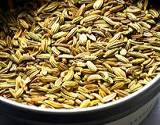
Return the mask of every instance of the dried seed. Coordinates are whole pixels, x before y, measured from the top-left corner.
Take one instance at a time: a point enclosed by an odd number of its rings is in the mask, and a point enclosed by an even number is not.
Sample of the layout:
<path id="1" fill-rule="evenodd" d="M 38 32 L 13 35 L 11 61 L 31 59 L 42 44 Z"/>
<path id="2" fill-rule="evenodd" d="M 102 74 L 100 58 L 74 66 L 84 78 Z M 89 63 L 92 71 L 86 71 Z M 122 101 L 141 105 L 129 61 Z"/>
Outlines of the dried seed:
<path id="1" fill-rule="evenodd" d="M 133 92 L 138 90 L 143 87 L 142 86 L 140 83 L 136 83 L 138 84 L 132 84 L 134 85 L 130 86 L 130 89 L 129 87 L 130 91 L 132 91 Z"/>
<path id="2" fill-rule="evenodd" d="M 159 17 L 159 13 L 154 9 L 150 9 L 149 12 L 154 18 L 158 18 Z M 147 1 L 149 0 L 145 0 Z"/>
<path id="3" fill-rule="evenodd" d="M 65 53 L 70 53 L 70 50 L 68 48 L 62 47 L 57 47 L 57 49 Z"/>
<path id="4" fill-rule="evenodd" d="M 106 62 L 103 63 L 103 64 L 107 69 L 108 71 L 112 73 L 113 71 L 111 66 Z"/>
<path id="5" fill-rule="evenodd" d="M 0 89 L 7 88 L 14 88 L 16 85 L 16 83 L 12 83 L 2 82 L 0 84 Z"/>
<path id="6" fill-rule="evenodd" d="M 125 63 L 129 63 L 129 60 L 125 57 L 121 55 L 116 54 L 115 57 L 120 61 Z"/>
<path id="7" fill-rule="evenodd" d="M 121 49 L 120 54 L 120 55 L 124 56 L 128 53 L 126 49 Z"/>
<path id="8" fill-rule="evenodd" d="M 84 18 L 81 16 L 77 16 L 79 17 L 74 18 L 72 21 L 73 24 L 78 23 Z M 80 15 L 79 13 L 78 15 Z M 71 28 L 71 25 L 70 26 Z"/>
<path id="9" fill-rule="evenodd" d="M 90 102 L 90 106 L 94 106 L 99 104 L 101 102 L 98 100 L 94 100 Z"/>
<path id="10" fill-rule="evenodd" d="M 119 10 L 123 9 L 123 4 L 119 4 L 121 5 L 118 5 L 114 7 L 113 6 L 110 10 L 109 9 L 110 13 L 121 11 Z"/>
<path id="11" fill-rule="evenodd" d="M 54 108 L 64 108 L 63 104 L 53 101 L 49 100 L 45 100 L 44 103 Z"/>
<path id="12" fill-rule="evenodd" d="M 131 63 L 134 64 L 139 64 L 145 61 L 145 59 L 143 58 L 139 58 L 132 60 Z"/>
<path id="13" fill-rule="evenodd" d="M 126 73 L 120 68 L 116 67 L 112 67 L 113 71 L 115 74 L 116 75 L 119 77 L 123 77 L 126 78 Z"/>
<path id="14" fill-rule="evenodd" d="M 92 93 L 92 94 L 94 97 L 102 102 L 103 102 L 103 99 L 100 95 L 96 93 Z"/>
<path id="15" fill-rule="evenodd" d="M 57 39 L 67 36 L 68 33 L 66 32 L 59 32 L 55 34 L 51 37 L 54 39 Z"/>
<path id="16" fill-rule="evenodd" d="M 19 98 L 23 93 L 24 92 L 23 88 L 19 88 L 15 93 L 15 98 Z"/>
<path id="17" fill-rule="evenodd" d="M 115 83 L 111 88 L 111 90 L 117 89 L 121 89 L 124 85 L 126 83 L 122 82 L 117 82 L 119 83 Z"/>
<path id="18" fill-rule="evenodd" d="M 110 43 L 117 41 L 121 36 L 121 32 L 120 32 L 116 34 L 109 40 L 109 44 Z"/>
<path id="19" fill-rule="evenodd" d="M 66 91 L 68 90 L 62 89 L 62 92 L 67 95 L 74 98 L 77 98 L 78 94 L 77 96 L 77 93 L 70 92 Z"/>
<path id="20" fill-rule="evenodd" d="M 138 20 L 136 16 L 132 13 L 127 13 L 128 18 L 132 21 L 137 21 Z"/>
<path id="21" fill-rule="evenodd" d="M 63 80 L 64 81 L 68 81 L 72 80 L 74 75 L 74 71 L 73 68 L 70 68 L 68 71 L 68 72 L 65 76 Z"/>
<path id="22" fill-rule="evenodd" d="M 87 79 L 88 82 L 94 80 L 99 80 L 103 78 L 99 75 L 97 74 L 93 74 L 95 75 L 90 75 Z"/>
<path id="23" fill-rule="evenodd" d="M 67 34 L 66 39 L 68 40 L 74 36 L 77 31 L 78 28 L 76 27 L 74 28 Z"/>
<path id="24" fill-rule="evenodd" d="M 113 94 L 108 95 L 103 98 L 103 102 L 108 102 L 113 100 L 113 98 L 114 100 L 117 95 L 116 93 L 111 93 Z"/>
<path id="25" fill-rule="evenodd" d="M 92 60 L 96 60 L 98 58 L 96 56 L 92 55 L 84 55 L 84 57 L 81 57 L 85 60 L 92 61 Z"/>
<path id="26" fill-rule="evenodd" d="M 96 20 L 101 16 L 94 14 L 92 15 L 90 15 L 83 18 L 80 22 L 80 24 L 81 24 L 92 21 Z"/>
<path id="27" fill-rule="evenodd" d="M 67 87 L 75 87 L 79 84 L 75 81 L 66 81 L 62 83 L 62 86 Z"/>
<path id="28" fill-rule="evenodd" d="M 114 90 L 114 92 L 115 92 L 120 96 L 124 97 L 128 95 L 129 93 L 127 91 L 121 90 Z"/>
<path id="29" fill-rule="evenodd" d="M 75 57 L 73 55 L 67 54 L 63 54 L 58 56 L 60 58 L 73 59 Z"/>
<path id="30" fill-rule="evenodd" d="M 93 3 L 93 8 L 96 9 L 100 9 L 101 8 L 103 4 L 103 0 L 96 0 L 94 4 Z"/>
<path id="31" fill-rule="evenodd" d="M 38 59 L 48 59 L 52 56 L 49 54 L 40 54 L 35 57 Z"/>
<path id="32" fill-rule="evenodd" d="M 105 97 L 106 95 L 106 93 L 101 89 L 99 89 L 99 94 L 101 97 Z"/>
<path id="33" fill-rule="evenodd" d="M 142 53 L 138 52 L 137 52 L 131 51 L 133 52 L 128 52 L 129 55 L 135 57 L 145 58 L 148 59 L 148 56 Z"/>
<path id="34" fill-rule="evenodd" d="M 26 29 L 30 28 L 29 27 L 29 26 L 25 20 L 21 19 L 19 19 L 19 22 L 22 27 Z"/>
<path id="35" fill-rule="evenodd" d="M 83 87 L 85 88 L 89 91 L 91 92 L 98 91 L 98 85 L 92 84 L 88 84 Z"/>
<path id="36" fill-rule="evenodd" d="M 60 28 L 60 24 L 59 23 L 55 23 L 51 26 L 51 30 L 52 34 L 53 34 L 57 33 Z"/>
<path id="37" fill-rule="evenodd" d="M 53 82 L 57 80 L 57 77 L 51 76 L 44 76 L 40 77 L 40 80 L 43 82 Z"/>
<path id="38" fill-rule="evenodd" d="M 62 78 L 58 78 L 55 82 L 55 86 L 61 86 L 62 82 Z"/>
<path id="39" fill-rule="evenodd" d="M 76 15 L 79 16 L 80 16 L 85 12 L 86 6 L 85 4 L 82 4 L 78 11 Z"/>
<path id="40" fill-rule="evenodd" d="M 32 32 L 28 32 L 28 36 L 32 39 L 37 41 L 41 41 L 41 37 L 39 35 Z"/>
<path id="41" fill-rule="evenodd" d="M 109 24 L 114 26 L 115 25 L 119 25 L 120 23 L 119 22 L 115 22 L 109 18 L 104 16 L 103 19 L 104 20 Z"/>
<path id="42" fill-rule="evenodd" d="M 52 50 L 54 54 L 59 55 L 60 55 L 61 52 L 55 47 L 52 47 Z"/>
<path id="43" fill-rule="evenodd" d="M 97 67 L 94 65 L 95 64 L 90 61 L 87 61 L 86 63 L 88 67 L 90 70 L 91 71 L 96 72 L 97 71 Z"/>
<path id="44" fill-rule="evenodd" d="M 104 71 L 99 71 L 99 73 L 103 78 L 106 82 L 109 78 L 109 76 L 108 72 Z"/>
<path id="45" fill-rule="evenodd" d="M 85 108 L 89 106 L 91 102 L 89 99 L 88 100 L 84 100 L 80 105 L 80 108 Z"/>
<path id="46" fill-rule="evenodd" d="M 105 54 L 102 56 L 105 58 L 110 56 L 114 54 L 118 49 L 116 47 L 115 49 L 107 50 Z"/>

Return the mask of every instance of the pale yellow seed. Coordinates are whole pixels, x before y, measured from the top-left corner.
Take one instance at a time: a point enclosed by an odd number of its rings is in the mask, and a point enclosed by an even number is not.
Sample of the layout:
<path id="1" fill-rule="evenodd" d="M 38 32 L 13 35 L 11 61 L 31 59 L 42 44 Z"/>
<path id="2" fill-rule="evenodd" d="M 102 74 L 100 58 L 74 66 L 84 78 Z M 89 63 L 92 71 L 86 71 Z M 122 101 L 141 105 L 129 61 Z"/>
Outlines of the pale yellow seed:
<path id="1" fill-rule="evenodd" d="M 68 71 L 68 72 L 65 76 L 63 80 L 64 81 L 68 81 L 72 80 L 73 76 L 74 76 L 74 72 L 73 68 L 70 68 Z"/>
<path id="2" fill-rule="evenodd" d="M 113 98 L 114 100 L 117 95 L 116 93 L 111 93 L 113 94 L 108 95 L 103 98 L 103 103 L 105 103 L 113 100 Z"/>
<path id="3" fill-rule="evenodd" d="M 80 104 L 80 108 L 85 108 L 89 106 L 91 102 L 88 98 L 87 100 L 85 100 Z"/>
<path id="4" fill-rule="evenodd" d="M 54 108 L 63 108 L 63 104 L 53 101 L 47 100 L 45 100 L 44 103 Z"/>
<path id="5" fill-rule="evenodd" d="M 75 81 L 66 81 L 62 83 L 62 86 L 67 87 L 75 87 L 79 84 Z"/>
<path id="6" fill-rule="evenodd" d="M 96 0 L 94 4 L 93 3 L 93 8 L 96 9 L 100 9 L 102 7 L 104 0 Z"/>
<path id="7" fill-rule="evenodd" d="M 117 89 L 121 89 L 125 84 L 124 82 L 117 82 L 119 83 L 115 83 L 111 88 L 111 90 Z"/>
<path id="8" fill-rule="evenodd" d="M 87 79 L 87 81 L 98 80 L 103 79 L 100 75 L 96 74 L 92 74 L 94 75 L 90 75 Z"/>
<path id="9" fill-rule="evenodd" d="M 90 70 L 91 71 L 97 72 L 95 71 L 97 71 L 97 67 L 94 65 L 95 64 L 90 61 L 87 61 L 86 64 Z"/>

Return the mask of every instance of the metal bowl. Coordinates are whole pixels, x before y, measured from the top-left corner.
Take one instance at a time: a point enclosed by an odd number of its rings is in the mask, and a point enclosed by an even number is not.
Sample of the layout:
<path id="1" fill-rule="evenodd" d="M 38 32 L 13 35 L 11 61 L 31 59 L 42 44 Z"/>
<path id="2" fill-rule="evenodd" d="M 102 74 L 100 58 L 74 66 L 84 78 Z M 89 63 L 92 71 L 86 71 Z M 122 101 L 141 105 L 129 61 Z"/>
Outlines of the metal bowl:
<path id="1" fill-rule="evenodd" d="M 119 124 L 126 125 L 137 125 L 143 121 L 150 112 L 154 106 L 156 102 L 158 97 L 158 93 L 160 89 L 160 75 L 158 75 L 151 81 L 141 89 L 137 91 L 130 95 L 116 101 L 108 103 L 98 106 L 85 108 L 83 109 L 44 109 L 39 107 L 24 105 L 7 99 L 2 97 L 0 97 L 0 110 L 3 114 L 16 119 L 20 120 L 20 121 L 29 123 L 29 125 L 83 125 L 97 125 L 101 124 L 112 125 L 121 125 Z M 157 1 L 150 1 L 155 3 Z"/>

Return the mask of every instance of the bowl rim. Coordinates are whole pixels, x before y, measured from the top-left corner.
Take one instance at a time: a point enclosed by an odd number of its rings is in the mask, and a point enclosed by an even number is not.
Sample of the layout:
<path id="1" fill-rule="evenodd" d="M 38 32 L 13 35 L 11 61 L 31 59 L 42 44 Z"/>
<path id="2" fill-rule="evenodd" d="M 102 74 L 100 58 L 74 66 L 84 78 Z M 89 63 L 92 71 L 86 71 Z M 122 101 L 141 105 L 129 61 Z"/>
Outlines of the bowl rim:
<path id="1" fill-rule="evenodd" d="M 55 113 L 62 114 L 66 114 L 81 113 L 93 111 L 102 110 L 105 108 L 110 108 L 115 106 L 118 105 L 125 103 L 127 101 L 132 99 L 150 88 L 155 84 L 156 84 L 157 81 L 160 80 L 160 74 L 159 74 L 154 78 L 147 84 L 142 88 L 139 90 L 133 93 L 128 95 L 129 96 L 124 97 L 113 102 L 110 102 L 97 106 L 82 108 L 65 109 L 54 109 L 48 108 L 50 109 L 34 106 L 32 106 L 24 104 L 19 103 L 15 101 L 10 100 L 4 97 L 1 97 L 0 95 L 0 101 L 4 102 L 5 103 L 9 104 L 18 108 L 20 108 L 24 110 L 28 110 L 36 112 L 47 113 L 51 114 Z"/>

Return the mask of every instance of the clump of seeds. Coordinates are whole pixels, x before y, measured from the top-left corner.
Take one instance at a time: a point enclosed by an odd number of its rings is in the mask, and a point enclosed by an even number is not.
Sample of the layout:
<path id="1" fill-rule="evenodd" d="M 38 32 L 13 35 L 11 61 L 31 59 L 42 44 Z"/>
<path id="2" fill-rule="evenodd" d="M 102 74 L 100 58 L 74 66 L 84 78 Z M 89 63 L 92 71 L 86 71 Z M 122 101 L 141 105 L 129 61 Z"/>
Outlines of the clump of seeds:
<path id="1" fill-rule="evenodd" d="M 134 4 L 128 0 L 69 0 L 53 1 L 49 0 L 40 7 L 35 3 L 31 3 L 20 9 L 18 8 L 14 16 L 10 15 L 4 18 L 0 28 L 0 96 L 25 104 L 48 108 L 70 108 L 82 108 L 94 106 L 117 100 L 126 96 L 140 89 L 152 80 L 160 71 L 160 25 L 157 21 L 159 17 L 159 13 L 154 9 L 148 6 L 148 0 L 141 0 Z M 33 8 L 33 10 L 28 10 L 28 8 Z"/>

